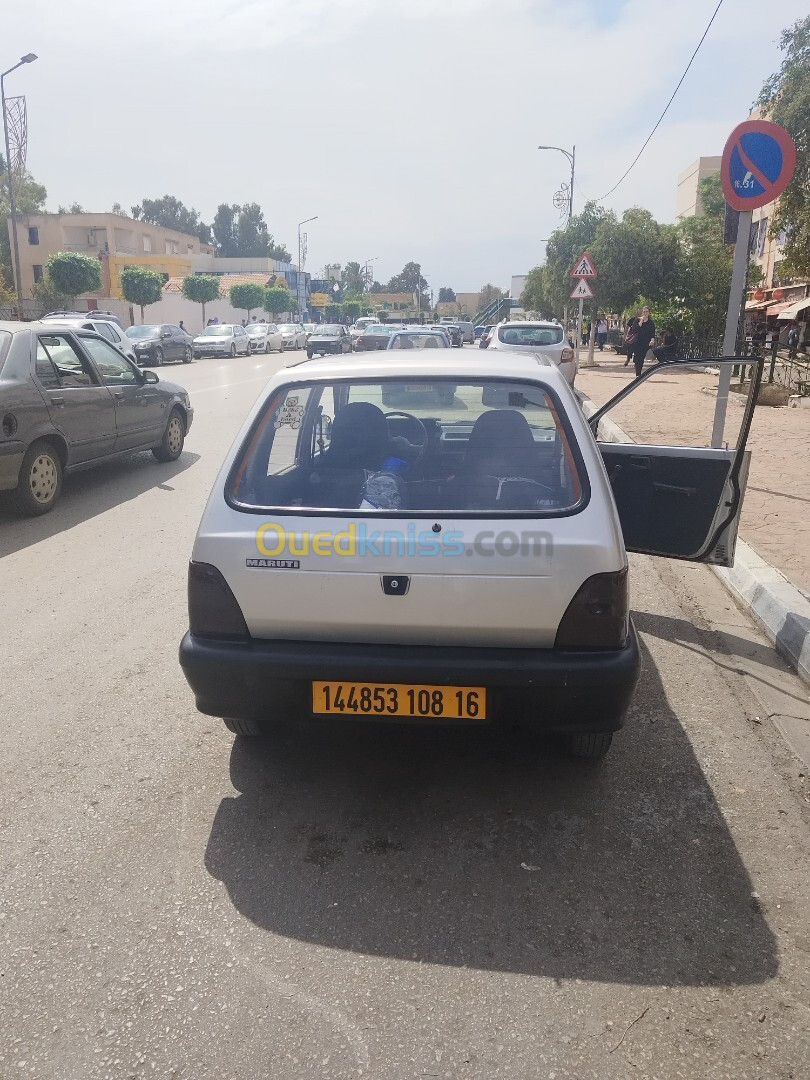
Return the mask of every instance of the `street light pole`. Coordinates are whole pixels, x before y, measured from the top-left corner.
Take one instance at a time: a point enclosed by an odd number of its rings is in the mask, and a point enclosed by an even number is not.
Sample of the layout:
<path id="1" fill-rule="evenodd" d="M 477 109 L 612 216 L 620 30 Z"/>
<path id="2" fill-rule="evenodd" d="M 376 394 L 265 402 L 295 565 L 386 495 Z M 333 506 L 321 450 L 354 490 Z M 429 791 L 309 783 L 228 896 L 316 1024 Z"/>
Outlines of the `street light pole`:
<path id="1" fill-rule="evenodd" d="M 4 72 L 0 73 L 0 105 L 2 109 L 6 157 L 7 182 L 12 233 L 14 282 L 17 299 L 17 314 L 18 320 L 22 321 L 23 307 L 21 273 L 19 259 L 19 249 L 12 172 L 12 168 L 4 83 L 4 78 L 22 65 L 34 62 L 37 58 L 36 54 L 30 53 L 22 57 L 18 63 Z"/>
<path id="2" fill-rule="evenodd" d="M 297 297 L 299 309 L 299 319 L 301 316 L 302 282 L 303 265 L 302 242 L 301 226 L 318 219 L 317 215 L 314 216 L 299 223 L 297 228 L 298 232 L 298 272 Z"/>
<path id="3" fill-rule="evenodd" d="M 365 275 L 365 291 L 368 292 L 370 291 L 369 286 L 369 267 L 374 261 L 378 261 L 379 257 L 374 257 L 366 260 L 364 265 Z"/>
<path id="4" fill-rule="evenodd" d="M 573 194 L 575 178 L 575 144 L 570 152 L 561 147 L 542 145 L 537 147 L 540 150 L 551 150 L 560 152 L 569 160 L 571 167 L 570 182 L 568 196 L 568 219 L 569 223 L 573 213 Z"/>

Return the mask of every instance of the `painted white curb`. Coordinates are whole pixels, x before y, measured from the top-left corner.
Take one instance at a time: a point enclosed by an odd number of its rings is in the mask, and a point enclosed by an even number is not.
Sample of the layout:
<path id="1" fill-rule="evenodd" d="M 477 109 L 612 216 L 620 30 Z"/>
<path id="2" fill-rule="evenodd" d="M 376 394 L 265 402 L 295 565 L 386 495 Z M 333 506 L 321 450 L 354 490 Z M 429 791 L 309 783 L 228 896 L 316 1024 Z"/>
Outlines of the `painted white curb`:
<path id="1" fill-rule="evenodd" d="M 734 566 L 730 568 L 711 566 L 737 603 L 751 614 L 775 646 L 776 650 L 805 681 L 810 683 L 810 599 L 778 570 L 763 559 L 744 541 L 738 537 L 736 545 Z M 629 443 L 635 441 L 607 417 L 599 423 L 599 436 L 603 441 Z M 597 410 L 597 406 L 579 390 L 574 391 L 580 400 L 584 415 L 589 419 Z"/>

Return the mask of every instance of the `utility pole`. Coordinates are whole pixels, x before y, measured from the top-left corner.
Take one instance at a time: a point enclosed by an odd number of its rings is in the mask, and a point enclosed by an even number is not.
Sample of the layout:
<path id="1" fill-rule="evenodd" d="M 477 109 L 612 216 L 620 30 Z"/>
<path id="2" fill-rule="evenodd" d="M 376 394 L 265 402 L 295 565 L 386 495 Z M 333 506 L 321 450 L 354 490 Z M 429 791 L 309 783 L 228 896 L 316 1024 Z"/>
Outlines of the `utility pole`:
<path id="1" fill-rule="evenodd" d="M 21 271 L 19 257 L 19 251 L 11 156 L 4 82 L 5 77 L 21 66 L 34 62 L 37 58 L 36 54 L 30 53 L 22 57 L 18 63 L 4 72 L 0 73 L 0 108 L 2 108 L 6 156 L 7 182 L 12 233 L 15 290 L 17 298 L 17 314 L 18 320 L 22 321 L 23 313 L 23 305 Z"/>
<path id="2" fill-rule="evenodd" d="M 563 210 L 567 200 L 567 224 L 569 224 L 573 213 L 573 197 L 575 178 L 575 154 L 576 148 L 573 144 L 571 152 L 561 147 L 546 145 L 539 145 L 538 150 L 550 150 L 562 153 L 569 161 L 571 170 L 569 184 L 562 183 L 560 189 L 555 194 L 553 202 L 557 208 Z M 563 329 L 567 331 L 568 315 L 568 303 L 565 303 L 563 313 Z"/>

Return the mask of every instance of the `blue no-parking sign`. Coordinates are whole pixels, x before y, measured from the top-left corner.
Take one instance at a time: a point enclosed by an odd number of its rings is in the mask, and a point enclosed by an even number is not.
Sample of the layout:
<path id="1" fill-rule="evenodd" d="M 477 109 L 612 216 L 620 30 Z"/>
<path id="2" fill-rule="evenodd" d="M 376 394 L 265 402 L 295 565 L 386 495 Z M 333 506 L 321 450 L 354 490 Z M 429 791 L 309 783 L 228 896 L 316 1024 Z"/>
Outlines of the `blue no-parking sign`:
<path id="1" fill-rule="evenodd" d="M 779 197 L 791 181 L 795 169 L 796 153 L 794 140 L 780 125 L 764 120 L 749 120 L 738 125 L 730 135 L 723 152 L 721 177 L 725 199 L 732 208 L 739 211 L 752 210 L 765 205 Z"/>

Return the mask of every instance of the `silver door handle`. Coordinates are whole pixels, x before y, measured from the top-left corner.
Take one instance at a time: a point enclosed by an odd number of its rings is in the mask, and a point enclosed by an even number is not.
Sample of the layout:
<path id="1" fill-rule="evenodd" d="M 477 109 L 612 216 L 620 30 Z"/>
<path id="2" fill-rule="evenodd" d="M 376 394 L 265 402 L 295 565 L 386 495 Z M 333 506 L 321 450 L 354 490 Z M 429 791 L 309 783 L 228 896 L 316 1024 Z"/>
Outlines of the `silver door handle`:
<path id="1" fill-rule="evenodd" d="M 114 392 L 114 397 L 119 400 L 123 400 L 124 399 L 124 395 L 123 391 L 116 391 L 118 392 Z"/>
<path id="2" fill-rule="evenodd" d="M 52 405 L 57 406 L 63 407 L 65 403 L 64 397 L 58 396 L 51 396 L 50 400 Z"/>

